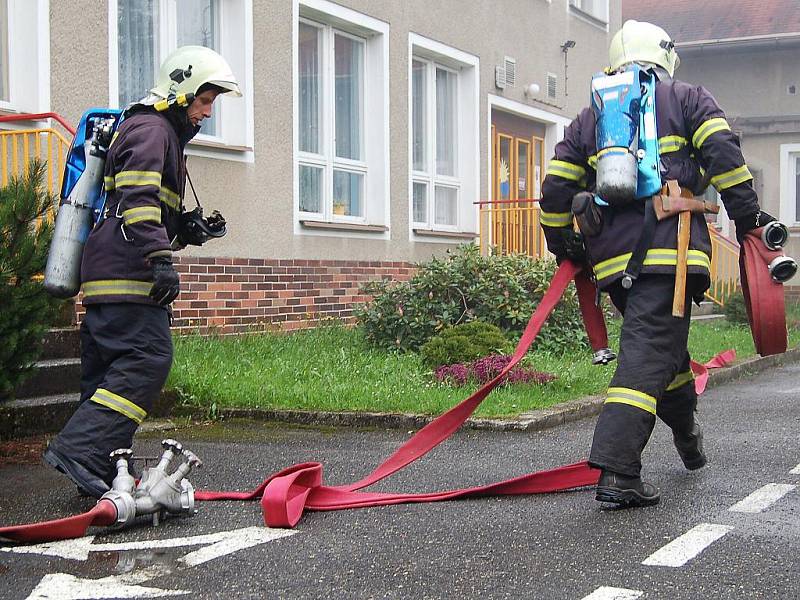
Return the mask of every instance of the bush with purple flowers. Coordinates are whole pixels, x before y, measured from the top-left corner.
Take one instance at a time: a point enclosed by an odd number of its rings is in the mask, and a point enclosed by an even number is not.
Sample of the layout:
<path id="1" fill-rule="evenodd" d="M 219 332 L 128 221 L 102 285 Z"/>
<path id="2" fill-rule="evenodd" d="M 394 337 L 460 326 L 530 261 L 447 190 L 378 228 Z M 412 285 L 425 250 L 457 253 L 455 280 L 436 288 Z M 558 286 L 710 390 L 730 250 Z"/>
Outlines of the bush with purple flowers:
<path id="1" fill-rule="evenodd" d="M 435 370 L 434 375 L 437 381 L 460 387 L 471 381 L 481 384 L 486 383 L 501 373 L 512 360 L 512 355 L 499 355 L 493 354 L 468 363 L 459 363 L 441 366 Z M 517 365 L 505 377 L 502 385 L 519 383 L 542 384 L 555 380 L 556 376 L 552 374 L 538 371 Z"/>

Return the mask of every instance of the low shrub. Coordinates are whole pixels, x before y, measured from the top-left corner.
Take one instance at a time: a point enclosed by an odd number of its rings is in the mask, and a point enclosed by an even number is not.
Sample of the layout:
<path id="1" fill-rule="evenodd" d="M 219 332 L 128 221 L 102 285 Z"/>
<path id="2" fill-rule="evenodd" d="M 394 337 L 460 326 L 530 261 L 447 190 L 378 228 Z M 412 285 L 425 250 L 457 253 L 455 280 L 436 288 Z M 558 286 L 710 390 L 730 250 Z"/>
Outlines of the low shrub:
<path id="1" fill-rule="evenodd" d="M 435 378 L 441 382 L 457 386 L 461 386 L 473 381 L 483 385 L 501 373 L 512 360 L 512 356 L 506 355 L 490 355 L 468 363 L 459 363 L 441 366 L 434 373 Z M 503 385 L 519 383 L 543 384 L 555 380 L 555 375 L 538 371 L 517 365 L 508 373 L 503 381 Z"/>
<path id="2" fill-rule="evenodd" d="M 42 337 L 56 317 L 59 303 L 44 291 L 41 275 L 44 270 L 53 230 L 53 224 L 44 218 L 56 201 L 43 185 L 45 165 L 37 161 L 31 161 L 23 177 L 11 179 L 8 185 L 0 189 L 0 301 L 0 338 L 3 342 L 0 346 L 0 399 L 12 397 L 15 389 L 31 374 L 34 363 L 40 357 Z"/>
<path id="3" fill-rule="evenodd" d="M 508 345 L 508 341 L 501 330 L 497 326 L 480 321 L 472 321 L 467 323 L 446 328 L 441 334 L 433 337 L 420 347 L 420 354 L 424 364 L 433 369 L 443 365 L 471 361 L 494 353 L 503 352 Z"/>
<path id="4" fill-rule="evenodd" d="M 426 342 L 449 327 L 477 320 L 495 325 L 510 336 L 519 335 L 544 294 L 556 269 L 556 261 L 519 255 L 483 256 L 475 244 L 465 244 L 443 256 L 418 265 L 415 275 L 407 282 L 376 281 L 364 286 L 363 291 L 374 298 L 355 312 L 367 340 L 378 347 L 403 351 L 416 351 Z M 562 354 L 586 345 L 586 338 L 574 286 L 570 286 L 535 342 L 535 348 Z"/>
<path id="5" fill-rule="evenodd" d="M 723 310 L 725 317 L 728 322 L 740 324 L 748 324 L 748 319 L 742 289 L 738 288 L 726 298 L 723 308 Z"/>

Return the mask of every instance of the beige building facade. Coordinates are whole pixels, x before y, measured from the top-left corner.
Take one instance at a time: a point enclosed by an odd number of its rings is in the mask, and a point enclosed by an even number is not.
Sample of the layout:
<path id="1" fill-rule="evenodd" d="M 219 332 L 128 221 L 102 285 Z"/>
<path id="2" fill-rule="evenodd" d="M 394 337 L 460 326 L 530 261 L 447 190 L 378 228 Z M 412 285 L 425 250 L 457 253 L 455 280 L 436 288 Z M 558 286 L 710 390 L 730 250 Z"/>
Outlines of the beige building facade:
<path id="1" fill-rule="evenodd" d="M 590 75 L 606 66 L 608 42 L 621 23 L 620 0 L 341 0 L 25 0 L 1 0 L 5 49 L 0 111 L 5 114 L 55 112 L 76 124 L 86 107 L 122 106 L 146 93 L 161 59 L 179 44 L 194 43 L 213 47 L 227 58 L 241 82 L 244 98 L 222 98 L 215 118 L 187 148 L 189 172 L 204 208 L 223 212 L 230 230 L 226 237 L 182 254 L 183 279 L 189 286 L 176 305 L 179 326 L 215 324 L 231 331 L 266 321 L 300 321 L 322 315 L 347 317 L 358 297 L 358 284 L 372 277 L 407 277 L 411 264 L 477 238 L 480 202 L 505 197 L 536 198 L 547 162 L 565 126 L 587 102 Z"/>

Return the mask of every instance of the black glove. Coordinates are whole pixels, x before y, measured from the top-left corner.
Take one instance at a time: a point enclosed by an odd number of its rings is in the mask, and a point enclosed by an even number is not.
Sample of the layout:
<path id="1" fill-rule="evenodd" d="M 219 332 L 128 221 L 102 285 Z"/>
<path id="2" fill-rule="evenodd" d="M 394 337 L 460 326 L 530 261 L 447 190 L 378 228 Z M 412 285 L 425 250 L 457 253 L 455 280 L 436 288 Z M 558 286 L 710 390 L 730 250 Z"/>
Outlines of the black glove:
<path id="1" fill-rule="evenodd" d="M 564 242 L 563 249 L 563 255 L 556 257 L 559 264 L 566 258 L 574 262 L 579 265 L 587 263 L 586 249 L 584 243 L 584 238 L 582 234 L 573 230 L 565 229 L 561 233 Z"/>
<path id="2" fill-rule="evenodd" d="M 173 302 L 180 292 L 180 278 L 173 266 L 171 260 L 165 257 L 159 257 L 152 260 L 153 270 L 153 285 L 149 294 L 152 299 L 162 306 L 166 306 Z"/>
<path id="3" fill-rule="evenodd" d="M 740 244 L 741 244 L 746 234 L 750 231 L 764 226 L 768 223 L 777 220 L 763 210 L 744 216 L 735 219 L 736 237 Z"/>

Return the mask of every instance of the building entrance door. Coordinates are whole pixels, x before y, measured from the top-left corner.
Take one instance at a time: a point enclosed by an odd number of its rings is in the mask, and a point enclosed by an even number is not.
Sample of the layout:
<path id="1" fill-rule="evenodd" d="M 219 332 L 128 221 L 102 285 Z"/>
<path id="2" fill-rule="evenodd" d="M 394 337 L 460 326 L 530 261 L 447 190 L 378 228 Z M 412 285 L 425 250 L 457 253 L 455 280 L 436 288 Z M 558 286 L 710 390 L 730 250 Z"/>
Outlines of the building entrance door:
<path id="1" fill-rule="evenodd" d="M 490 242 L 498 253 L 521 253 L 540 257 L 545 251 L 544 241 L 540 227 L 538 201 L 541 195 L 541 186 L 544 176 L 544 146 L 545 124 L 509 113 L 492 109 L 492 199 L 489 205 Z"/>

